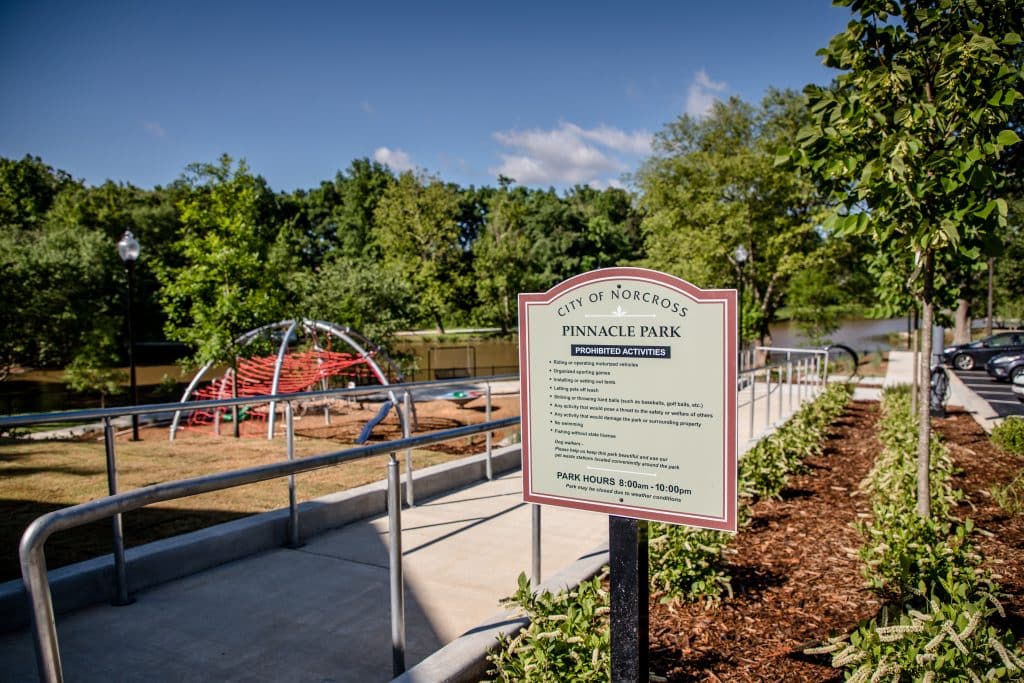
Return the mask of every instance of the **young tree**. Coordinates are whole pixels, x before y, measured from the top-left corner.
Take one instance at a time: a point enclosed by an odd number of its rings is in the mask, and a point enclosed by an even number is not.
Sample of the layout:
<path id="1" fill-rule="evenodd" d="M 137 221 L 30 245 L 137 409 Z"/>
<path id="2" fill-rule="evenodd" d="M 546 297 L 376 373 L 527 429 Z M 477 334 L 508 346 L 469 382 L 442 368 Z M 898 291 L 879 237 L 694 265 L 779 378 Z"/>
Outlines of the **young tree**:
<path id="1" fill-rule="evenodd" d="M 71 362 L 65 367 L 64 380 L 71 389 L 78 392 L 97 392 L 100 396 L 100 408 L 106 407 L 106 397 L 123 393 L 125 389 L 124 385 L 128 374 L 117 368 L 118 355 L 115 348 L 113 331 L 96 330 L 89 335 L 83 347 Z"/>
<path id="2" fill-rule="evenodd" d="M 173 258 L 165 258 L 156 268 L 162 286 L 161 299 L 167 319 L 165 330 L 168 338 L 188 344 L 194 349 L 193 360 L 198 366 L 209 362 L 228 362 L 235 368 L 240 350 L 234 342 L 238 336 L 251 329 L 286 317 L 289 305 L 285 283 L 294 265 L 289 236 L 267 221 L 274 198 L 262 178 L 252 175 L 243 160 L 236 167 L 226 154 L 215 164 L 197 164 L 190 166 L 186 181 L 191 191 L 180 203 L 181 224 L 179 238 L 173 246 Z"/>
<path id="3" fill-rule="evenodd" d="M 1021 96 L 1020 36 L 1024 6 L 1017 0 L 838 0 L 836 4 L 850 7 L 853 16 L 845 31 L 835 36 L 821 52 L 826 65 L 843 71 L 829 88 L 807 87 L 813 122 L 801 132 L 799 157 L 830 192 L 836 207 L 826 225 L 846 233 L 870 235 L 881 249 L 912 255 L 910 276 L 901 284 L 911 289 L 920 301 L 924 334 L 919 378 L 918 511 L 923 517 L 931 514 L 928 480 L 930 432 L 928 391 L 931 354 L 931 330 L 936 299 L 936 267 L 938 258 L 955 252 L 969 259 L 978 258 L 984 238 L 1005 222 L 1007 212 L 998 165 L 1007 148 L 1018 141 L 1018 135 L 1008 127 L 1009 114 Z"/>

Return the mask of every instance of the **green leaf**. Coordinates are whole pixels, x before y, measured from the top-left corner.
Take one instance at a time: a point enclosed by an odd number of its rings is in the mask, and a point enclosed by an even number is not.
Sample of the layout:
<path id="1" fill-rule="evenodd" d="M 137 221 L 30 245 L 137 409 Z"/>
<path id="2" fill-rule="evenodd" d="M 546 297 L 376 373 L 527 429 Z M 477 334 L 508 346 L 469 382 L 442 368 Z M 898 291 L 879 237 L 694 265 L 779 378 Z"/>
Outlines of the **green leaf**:
<path id="1" fill-rule="evenodd" d="M 987 218 L 991 214 L 992 210 L 996 208 L 997 204 L 996 200 L 991 200 L 980 210 L 974 213 L 975 215 L 981 218 Z"/>
<path id="2" fill-rule="evenodd" d="M 997 141 L 1000 145 L 1007 146 L 1013 145 L 1020 141 L 1020 139 L 1016 132 L 1010 129 L 1004 129 L 997 135 Z"/>

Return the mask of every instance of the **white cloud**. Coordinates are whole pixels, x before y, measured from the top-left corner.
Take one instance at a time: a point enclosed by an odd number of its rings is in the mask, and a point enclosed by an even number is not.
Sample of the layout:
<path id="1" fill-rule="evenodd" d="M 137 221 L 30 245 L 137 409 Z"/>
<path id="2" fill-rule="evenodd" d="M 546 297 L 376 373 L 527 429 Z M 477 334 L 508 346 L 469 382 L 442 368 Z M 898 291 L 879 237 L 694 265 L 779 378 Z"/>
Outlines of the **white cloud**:
<path id="1" fill-rule="evenodd" d="M 650 133 L 642 130 L 630 133 L 604 125 L 590 131 L 579 129 L 581 136 L 605 146 L 615 151 L 635 155 L 649 155 L 651 151 L 651 143 L 652 137 Z"/>
<path id="2" fill-rule="evenodd" d="M 374 114 L 375 110 L 373 106 L 370 102 L 364 100 L 359 102 L 359 106 L 362 111 L 367 114 Z"/>
<path id="3" fill-rule="evenodd" d="M 698 117 L 708 115 L 715 101 L 720 99 L 716 93 L 724 93 L 728 87 L 727 83 L 712 81 L 705 71 L 702 69 L 694 75 L 694 82 L 690 84 L 687 95 L 685 111 L 689 115 Z"/>
<path id="4" fill-rule="evenodd" d="M 563 122 L 557 128 L 548 130 L 539 129 L 499 131 L 494 134 L 495 140 L 512 151 L 501 154 L 502 165 L 489 169 L 492 174 L 510 177 L 518 183 L 528 185 L 565 185 L 588 184 L 598 187 L 613 186 L 613 178 L 634 165 L 624 158 L 645 155 L 650 152 L 651 134 L 646 131 L 629 132 L 603 125 L 588 130 L 575 124 Z"/>
<path id="5" fill-rule="evenodd" d="M 144 129 L 151 135 L 157 138 L 164 138 L 167 136 L 167 132 L 157 121 L 147 121 L 142 124 Z"/>
<path id="6" fill-rule="evenodd" d="M 410 157 L 406 152 L 397 149 L 393 150 L 387 147 L 378 147 L 373 154 L 373 159 L 378 162 L 388 166 L 394 171 L 400 173 L 406 171 L 411 171 L 416 168 Z"/>

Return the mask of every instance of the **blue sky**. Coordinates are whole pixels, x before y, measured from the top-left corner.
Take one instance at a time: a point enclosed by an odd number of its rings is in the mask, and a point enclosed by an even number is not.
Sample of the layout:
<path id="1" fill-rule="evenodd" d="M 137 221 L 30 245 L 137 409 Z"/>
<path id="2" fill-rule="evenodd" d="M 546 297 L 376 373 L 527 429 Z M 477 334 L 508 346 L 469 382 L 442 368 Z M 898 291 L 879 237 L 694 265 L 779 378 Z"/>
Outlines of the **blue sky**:
<path id="1" fill-rule="evenodd" d="M 756 103 L 769 86 L 800 89 L 809 82 L 826 83 L 833 75 L 814 53 L 847 24 L 849 12 L 824 0 L 695 0 L 485 3 L 481 2 L 203 2 L 0 0 L 0 156 L 17 159 L 29 153 L 94 185 L 109 179 L 147 188 L 173 182 L 190 162 L 215 160 L 222 152 L 243 159 L 277 191 L 314 187 L 360 157 L 376 158 L 398 171 L 414 168 L 462 185 L 495 185 L 499 172 L 532 187 L 617 184 L 647 156 L 650 136 L 685 112 L 699 116 L 714 98 L 737 96 Z"/>

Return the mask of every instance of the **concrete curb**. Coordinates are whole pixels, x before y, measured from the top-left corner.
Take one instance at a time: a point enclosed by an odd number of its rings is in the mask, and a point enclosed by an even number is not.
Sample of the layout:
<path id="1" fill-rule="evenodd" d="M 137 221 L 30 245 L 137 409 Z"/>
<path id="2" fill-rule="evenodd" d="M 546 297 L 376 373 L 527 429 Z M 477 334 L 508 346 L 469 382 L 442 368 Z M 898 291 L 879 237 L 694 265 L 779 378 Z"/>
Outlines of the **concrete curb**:
<path id="1" fill-rule="evenodd" d="M 498 635 L 512 637 L 529 624 L 528 617 L 510 611 L 503 611 L 494 615 L 433 654 L 408 671 L 394 679 L 392 683 L 467 683 L 485 678 L 489 664 L 486 658 L 488 653 L 497 643 Z M 536 590 L 546 590 L 553 593 L 576 586 L 599 573 L 609 562 L 609 547 L 605 544 L 595 549 L 538 586 Z"/>
<path id="2" fill-rule="evenodd" d="M 288 509 L 278 509 L 129 549 L 125 553 L 130 594 L 267 550 L 282 547 L 288 543 Z M 385 480 L 299 504 L 300 538 L 307 538 L 353 522 L 386 513 L 387 490 Z M 112 555 L 106 555 L 49 572 L 55 612 L 61 614 L 114 599 L 116 592 Z M 486 455 L 480 454 L 419 470 L 414 474 L 415 494 L 419 501 L 486 479 Z M 27 596 L 22 579 L 0 583 L 0 634 L 27 627 L 30 619 Z M 518 444 L 493 450 L 492 469 L 495 475 L 521 468 L 521 449 Z"/>
<path id="3" fill-rule="evenodd" d="M 959 405 L 969 412 L 975 420 L 987 433 L 991 433 L 994 427 L 1001 423 L 1003 419 L 992 408 L 989 403 L 980 397 L 971 389 L 951 370 L 946 370 L 950 381 L 950 392 L 949 405 Z"/>

